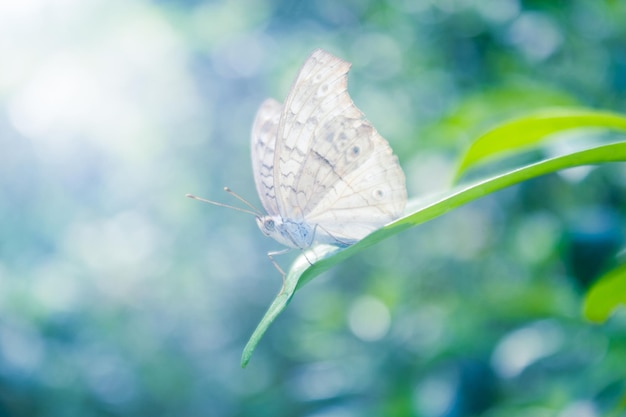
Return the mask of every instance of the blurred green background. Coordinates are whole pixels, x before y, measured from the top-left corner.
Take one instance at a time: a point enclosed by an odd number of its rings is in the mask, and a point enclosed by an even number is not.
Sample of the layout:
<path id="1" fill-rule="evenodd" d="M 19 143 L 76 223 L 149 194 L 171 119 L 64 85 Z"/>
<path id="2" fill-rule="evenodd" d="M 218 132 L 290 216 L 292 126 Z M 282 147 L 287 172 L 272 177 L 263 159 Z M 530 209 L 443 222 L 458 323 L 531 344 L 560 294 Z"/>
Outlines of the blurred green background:
<path id="1" fill-rule="evenodd" d="M 534 180 L 485 198 L 369 249 L 308 284 L 270 329 L 245 371 L 238 366 L 243 346 L 282 282 L 264 253 L 281 247 L 262 235 L 249 215 L 184 199 L 185 192 L 231 203 L 221 189 L 225 184 L 258 205 L 249 160 L 249 130 L 258 104 L 268 96 L 283 100 L 298 69 L 312 50 L 321 47 L 353 64 L 349 86 L 352 97 L 399 156 L 413 199 L 447 187 L 459 153 L 486 127 L 538 108 L 579 105 L 626 112 L 626 1 L 446 0 L 252 1 L 1 0 L 0 5 L 0 416 L 252 416 L 597 417 L 616 409 L 626 392 L 626 314 L 622 311 L 601 327 L 584 322 L 580 313 L 583 292 L 623 248 L 626 225 L 626 169 L 624 164 L 572 170 Z M 290 255 L 278 260 L 288 266 Z"/>

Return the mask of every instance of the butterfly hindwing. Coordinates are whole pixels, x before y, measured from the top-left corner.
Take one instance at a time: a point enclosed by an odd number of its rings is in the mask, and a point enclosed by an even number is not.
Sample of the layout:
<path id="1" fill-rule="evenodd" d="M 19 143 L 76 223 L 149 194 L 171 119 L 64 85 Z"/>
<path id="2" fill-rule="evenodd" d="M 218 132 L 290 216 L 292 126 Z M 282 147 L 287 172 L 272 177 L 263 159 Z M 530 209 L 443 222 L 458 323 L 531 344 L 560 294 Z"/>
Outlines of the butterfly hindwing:
<path id="1" fill-rule="evenodd" d="M 352 243 L 363 238 L 368 234 L 401 216 L 406 204 L 406 195 L 405 178 L 396 157 L 382 137 L 372 128 L 372 140 L 376 145 L 373 151 L 365 158 L 361 159 L 355 169 L 345 174 L 340 181 L 336 181 L 313 210 L 306 217 L 306 221 L 321 226 L 319 233 L 325 234 L 341 242 Z"/>
<path id="2" fill-rule="evenodd" d="M 273 215 L 278 214 L 278 206 L 275 192 L 274 173 L 274 156 L 277 133 L 282 109 L 282 105 L 277 101 L 273 99 L 266 99 L 261 105 L 258 110 L 254 121 L 251 136 L 251 149 L 252 165 L 256 188 L 258 194 L 263 206 L 269 215 Z"/>

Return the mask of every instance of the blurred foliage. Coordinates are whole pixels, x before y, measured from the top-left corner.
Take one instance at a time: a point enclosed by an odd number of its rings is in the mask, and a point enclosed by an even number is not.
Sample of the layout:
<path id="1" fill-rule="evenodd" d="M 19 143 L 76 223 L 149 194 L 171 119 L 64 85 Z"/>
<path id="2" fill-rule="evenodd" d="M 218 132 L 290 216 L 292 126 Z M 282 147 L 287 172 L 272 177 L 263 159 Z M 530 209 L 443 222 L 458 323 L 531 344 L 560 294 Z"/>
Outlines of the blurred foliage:
<path id="1" fill-rule="evenodd" d="M 606 321 L 612 312 L 621 305 L 626 305 L 626 264 L 622 264 L 607 273 L 598 280 L 589 291 L 585 298 L 584 312 L 586 317 L 591 321 L 600 322 Z"/>
<path id="2" fill-rule="evenodd" d="M 605 272 L 623 245 L 626 222 L 626 164 L 578 168 L 535 179 L 484 198 L 359 253 L 305 287 L 268 333 L 247 370 L 238 368 L 242 345 L 282 283 L 264 253 L 277 248 L 243 214 L 201 205 L 182 197 L 187 191 L 218 200 L 224 184 L 253 200 L 254 190 L 249 159 L 249 129 L 256 107 L 268 95 L 282 100 L 299 66 L 314 48 L 321 47 L 353 63 L 349 88 L 354 100 L 400 156 L 411 197 L 427 196 L 446 187 L 453 178 L 456 158 L 475 135 L 500 122 L 545 107 L 578 105 L 626 113 L 626 2 L 612 0 L 524 1 L 519 0 L 213 1 L 27 0 L 0 4 L 0 415 L 13 416 L 405 416 L 444 417 L 599 416 L 622 411 L 626 389 L 626 316 L 622 307 L 605 325 L 591 325 L 581 317 L 582 296 L 592 281 Z M 611 140 L 611 133 L 583 132 L 581 141 Z"/>

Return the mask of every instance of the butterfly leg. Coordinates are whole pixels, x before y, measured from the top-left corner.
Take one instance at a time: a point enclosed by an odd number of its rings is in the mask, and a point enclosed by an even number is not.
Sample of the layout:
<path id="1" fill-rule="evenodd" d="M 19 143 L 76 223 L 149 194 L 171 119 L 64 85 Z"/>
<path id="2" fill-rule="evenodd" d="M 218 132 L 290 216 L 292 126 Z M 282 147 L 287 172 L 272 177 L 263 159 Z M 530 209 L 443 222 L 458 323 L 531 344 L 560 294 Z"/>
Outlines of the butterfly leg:
<path id="1" fill-rule="evenodd" d="M 311 242 L 315 241 L 315 234 L 319 226 L 328 236 L 332 237 L 336 241 L 332 243 L 336 246 L 343 247 L 350 246 L 351 243 L 343 241 L 335 237 L 331 234 L 328 231 L 318 224 L 315 224 L 312 234 L 313 238 Z M 313 265 L 313 261 L 308 257 L 305 248 L 300 248 L 302 254 L 309 264 L 309 265 Z M 312 250 L 312 253 L 315 254 L 315 250 Z M 317 254 L 316 257 L 317 258 Z"/>
<path id="2" fill-rule="evenodd" d="M 268 252 L 267 255 L 270 260 L 274 266 L 279 272 L 281 274 L 283 281 L 283 285 L 286 274 L 280 266 L 275 260 L 273 256 L 285 254 L 291 250 L 292 249 L 288 248 L 285 249 L 278 251 L 276 251 Z"/>
<path id="3" fill-rule="evenodd" d="M 301 249 L 301 252 L 302 254 L 309 264 L 309 265 L 313 265 L 312 261 L 310 260 L 306 254 L 305 249 Z"/>

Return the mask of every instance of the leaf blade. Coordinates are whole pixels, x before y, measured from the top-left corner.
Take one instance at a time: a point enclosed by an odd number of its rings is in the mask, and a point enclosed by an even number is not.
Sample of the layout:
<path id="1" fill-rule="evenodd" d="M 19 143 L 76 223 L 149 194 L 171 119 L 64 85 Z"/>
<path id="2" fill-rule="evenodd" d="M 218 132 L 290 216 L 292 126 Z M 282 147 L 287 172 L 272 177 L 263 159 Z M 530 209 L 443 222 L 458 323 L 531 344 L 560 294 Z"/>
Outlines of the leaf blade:
<path id="1" fill-rule="evenodd" d="M 298 257 L 287 275 L 282 289 L 260 322 L 244 349 L 241 364 L 245 367 L 258 343 L 273 321 L 286 307 L 297 290 L 317 276 L 338 263 L 391 236 L 435 218 L 451 210 L 491 193 L 526 180 L 576 166 L 626 161 L 626 142 L 619 142 L 608 145 L 604 145 L 539 162 L 465 186 L 455 188 L 446 192 L 433 202 L 421 205 L 418 201 L 413 203 L 419 207 L 413 212 L 374 232 L 355 244 L 346 248 L 331 250 L 322 254 L 319 260 L 309 265 L 304 256 Z"/>
<path id="2" fill-rule="evenodd" d="M 626 262 L 611 270 L 598 279 L 587 293 L 586 293 L 583 306 L 583 314 L 586 319 L 595 323 L 604 323 L 620 305 L 626 305 Z"/>
<path id="3" fill-rule="evenodd" d="M 488 131 L 475 140 L 463 156 L 455 174 L 455 182 L 469 169 L 483 163 L 488 159 L 518 150 L 525 150 L 541 141 L 546 137 L 555 133 L 580 128 L 601 128 L 626 131 L 626 117 L 616 113 L 584 109 L 553 109 L 540 112 L 504 123 Z"/>

